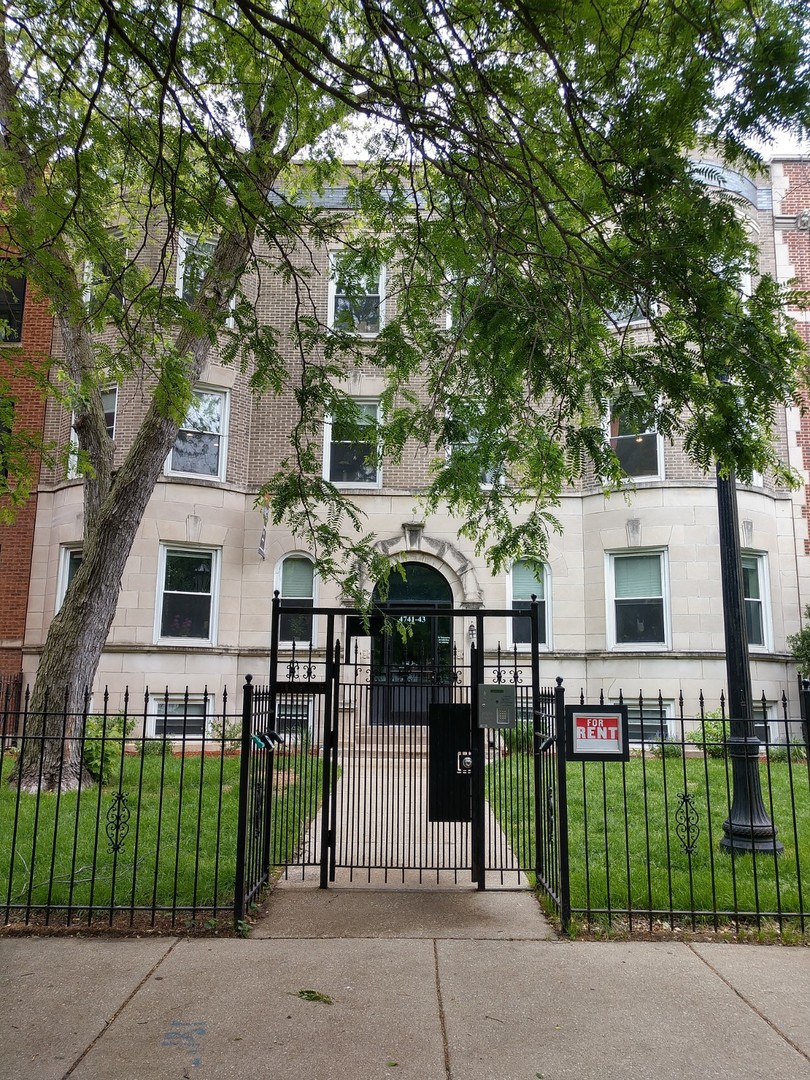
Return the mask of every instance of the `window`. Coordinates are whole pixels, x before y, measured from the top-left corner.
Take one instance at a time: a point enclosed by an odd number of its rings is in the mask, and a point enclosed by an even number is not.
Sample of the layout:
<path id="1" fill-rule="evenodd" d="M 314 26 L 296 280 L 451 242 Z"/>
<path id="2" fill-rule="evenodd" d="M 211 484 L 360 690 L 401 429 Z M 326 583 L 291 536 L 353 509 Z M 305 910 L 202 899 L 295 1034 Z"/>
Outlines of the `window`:
<path id="1" fill-rule="evenodd" d="M 337 485 L 380 487 L 381 473 L 377 460 L 377 448 L 375 431 L 378 415 L 377 402 L 356 402 L 358 413 L 355 419 L 327 419 L 325 434 L 325 477 Z"/>
<path id="2" fill-rule="evenodd" d="M 207 477 L 221 480 L 225 479 L 225 458 L 228 402 L 227 393 L 201 390 L 194 393 L 193 399 L 168 461 L 167 470 L 170 474 Z"/>
<path id="3" fill-rule="evenodd" d="M 206 702 L 203 698 L 195 699 L 184 696 L 170 696 L 153 699 L 151 713 L 151 734 L 157 737 L 177 739 L 187 738 L 200 739 L 204 737 L 207 723 Z M 207 701 L 209 711 L 212 707 L 212 699 L 208 696 Z"/>
<path id="4" fill-rule="evenodd" d="M 632 298 L 607 312 L 607 317 L 613 328 L 618 329 L 642 325 L 648 322 L 654 310 L 653 304 L 647 299 L 640 300 Z"/>
<path id="5" fill-rule="evenodd" d="M 610 422 L 610 445 L 618 460 L 623 471 L 629 478 L 640 479 L 660 478 L 662 474 L 661 466 L 660 437 L 653 427 L 639 423 L 621 412 L 613 413 Z"/>
<path id="6" fill-rule="evenodd" d="M 26 289 L 26 277 L 14 276 L 8 276 L 0 286 L 0 343 L 17 343 L 21 341 Z"/>
<path id="7" fill-rule="evenodd" d="M 0 475 L 4 480 L 8 479 L 10 456 L 10 437 L 12 433 L 14 414 L 14 403 L 10 399 L 0 397 Z"/>
<path id="8" fill-rule="evenodd" d="M 68 588 L 82 563 L 82 549 L 75 547 L 61 547 L 60 552 L 60 560 L 58 572 L 57 587 L 56 612 L 61 608 Z"/>
<path id="9" fill-rule="evenodd" d="M 285 743 L 292 744 L 306 742 L 309 738 L 312 731 L 312 696 L 295 695 L 289 696 L 285 695 L 278 698 L 276 706 L 275 730 L 283 738 Z"/>
<path id="10" fill-rule="evenodd" d="M 767 578 L 764 555 L 742 555 L 742 573 L 747 636 L 749 647 L 764 648 L 768 645 L 767 636 L 766 609 L 764 602 L 764 597 Z"/>
<path id="11" fill-rule="evenodd" d="M 177 549 L 162 547 L 159 573 L 160 591 L 158 606 L 158 638 L 172 638 L 191 639 L 200 642 L 213 642 L 215 635 L 217 578 L 218 574 L 218 552 L 210 550 Z"/>
<path id="12" fill-rule="evenodd" d="M 208 238 L 191 238 L 181 234 L 178 246 L 176 281 L 177 295 L 187 304 L 193 304 L 212 259 L 218 242 L 216 237 Z"/>
<path id="13" fill-rule="evenodd" d="M 117 403 L 117 388 L 113 387 L 101 391 L 101 401 L 106 430 L 109 437 L 114 440 L 115 434 Z M 70 448 L 67 475 L 67 479 L 74 479 L 80 474 L 77 466 L 78 450 L 78 441 L 74 426 L 75 422 L 75 412 L 71 419 Z"/>
<path id="14" fill-rule="evenodd" d="M 642 707 L 638 703 L 622 702 L 627 706 L 628 718 L 628 736 L 631 743 L 655 744 L 667 740 L 671 734 L 668 720 L 672 716 L 673 702 L 669 701 L 656 701 Z M 613 699 L 612 704 L 619 704 L 619 699 Z"/>
<path id="15" fill-rule="evenodd" d="M 525 560 L 519 560 L 512 566 L 511 577 L 511 607 L 515 610 L 530 612 L 532 595 L 536 596 L 538 603 L 538 640 L 541 645 L 548 645 L 547 628 L 546 585 L 546 569 L 536 570 Z M 531 621 L 529 615 L 512 618 L 511 635 L 512 644 L 520 646 L 531 645 Z"/>
<path id="16" fill-rule="evenodd" d="M 346 333 L 352 333 L 362 337 L 372 337 L 379 334 L 383 321 L 384 301 L 384 269 L 369 275 L 349 273 L 346 258 L 339 253 L 333 253 L 330 257 L 329 305 L 328 324 L 331 328 Z"/>
<path id="17" fill-rule="evenodd" d="M 664 552 L 627 555 L 610 555 L 609 581 L 613 591 L 611 607 L 614 645 L 661 646 L 667 644 L 667 633 L 664 598 Z"/>
<path id="18" fill-rule="evenodd" d="M 280 596 L 282 600 L 289 600 L 302 607 L 312 608 L 314 603 L 314 568 L 311 560 L 303 556 L 289 556 L 281 563 L 280 588 Z M 309 614 L 300 614 L 286 613 L 282 610 L 279 629 L 279 637 L 281 641 L 309 644 L 313 638 L 313 616 Z"/>

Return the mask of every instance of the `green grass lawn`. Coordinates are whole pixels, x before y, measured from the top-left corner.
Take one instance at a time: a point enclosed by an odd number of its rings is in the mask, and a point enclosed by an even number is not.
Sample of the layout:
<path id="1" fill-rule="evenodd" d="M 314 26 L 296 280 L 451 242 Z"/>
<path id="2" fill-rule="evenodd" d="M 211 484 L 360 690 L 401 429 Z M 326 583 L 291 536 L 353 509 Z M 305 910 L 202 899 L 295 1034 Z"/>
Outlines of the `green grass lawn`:
<path id="1" fill-rule="evenodd" d="M 810 788 L 806 766 L 802 761 L 791 766 L 795 813 L 791 801 L 791 777 L 787 762 L 771 763 L 770 778 L 763 762 L 761 768 L 763 797 L 785 849 L 779 859 L 766 855 L 730 857 L 719 850 L 723 822 L 728 815 L 727 775 L 723 759 L 634 757 L 627 763 L 569 763 L 567 769 L 571 904 L 574 911 L 592 913 L 601 911 L 678 913 L 810 913 Z M 516 753 L 490 769 L 490 801 L 513 846 L 527 859 L 533 849 L 534 805 L 530 757 Z M 685 793 L 691 797 L 699 832 L 691 831 L 692 851 L 687 851 L 678 834 L 678 811 Z M 510 813 L 502 790 L 507 785 L 524 794 L 518 813 Z"/>
<path id="2" fill-rule="evenodd" d="M 240 756 L 151 754 L 125 755 L 112 784 L 89 788 L 77 794 L 20 795 L 4 781 L 14 763 L 7 754 L 0 766 L 0 911 L 10 904 L 78 909 L 99 908 L 140 908 L 208 910 L 231 909 L 234 900 Z M 306 753 L 276 756 L 271 861 L 282 864 L 294 858 L 304 826 L 317 809 L 320 796 L 320 761 Z M 115 824 L 116 810 L 129 816 L 124 826 Z"/>

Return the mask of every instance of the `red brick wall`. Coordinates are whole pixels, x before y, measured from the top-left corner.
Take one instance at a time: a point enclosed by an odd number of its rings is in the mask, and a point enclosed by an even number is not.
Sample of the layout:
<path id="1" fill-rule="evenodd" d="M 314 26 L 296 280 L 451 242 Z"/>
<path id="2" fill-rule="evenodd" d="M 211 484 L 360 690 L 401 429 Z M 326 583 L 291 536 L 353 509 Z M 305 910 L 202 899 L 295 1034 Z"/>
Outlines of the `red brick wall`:
<path id="1" fill-rule="evenodd" d="M 34 493 L 25 506 L 18 510 L 13 525 L 0 524 L 0 676 L 21 672 L 22 651 L 29 587 L 37 499 Z M 14 425 L 31 433 L 42 432 L 44 421 L 44 399 L 34 381 L 23 369 L 23 360 L 46 364 L 52 345 L 53 323 L 47 303 L 36 297 L 29 285 L 26 294 L 20 343 L 0 345 L 0 378 L 11 383 L 15 408 Z M 38 459 L 33 464 L 38 473 Z M 0 505 L 7 504 L 7 497 Z"/>

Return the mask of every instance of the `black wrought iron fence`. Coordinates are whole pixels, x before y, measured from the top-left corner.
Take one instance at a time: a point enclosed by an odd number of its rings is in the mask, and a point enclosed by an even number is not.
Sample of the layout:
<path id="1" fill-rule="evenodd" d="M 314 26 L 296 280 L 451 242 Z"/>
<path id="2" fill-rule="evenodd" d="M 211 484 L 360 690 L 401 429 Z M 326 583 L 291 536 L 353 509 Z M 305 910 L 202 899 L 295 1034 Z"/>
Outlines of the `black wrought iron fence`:
<path id="1" fill-rule="evenodd" d="M 209 693 L 148 694 L 136 701 L 126 694 L 113 706 L 106 691 L 97 707 L 89 698 L 80 715 L 66 712 L 52 695 L 45 715 L 32 714 L 28 692 L 14 713 L 0 760 L 0 923 L 75 925 L 209 927 L 241 917 L 260 886 L 267 882 L 273 854 L 268 831 L 274 752 L 259 736 L 264 718 L 251 715 L 250 687 L 234 704 L 224 691 L 217 701 Z M 55 773 L 58 781 L 47 791 L 46 777 Z"/>
<path id="2" fill-rule="evenodd" d="M 790 715 L 786 695 L 777 703 L 760 700 L 752 732 L 742 739 L 726 714 L 724 700 L 712 711 L 701 695 L 697 712 L 690 716 L 679 692 L 674 700 L 617 697 L 614 703 L 629 705 L 630 756 L 628 761 L 568 761 L 561 771 L 551 772 L 538 794 L 541 818 L 553 824 L 557 813 L 568 820 L 559 830 L 571 912 L 565 910 L 565 892 L 540 876 L 537 883 L 564 924 L 570 919 L 590 926 L 650 931 L 680 927 L 765 927 L 783 935 L 810 933 L 810 774 L 806 724 Z M 562 766 L 562 742 L 553 751 L 558 766 Z M 559 863 L 552 861 L 553 873 L 560 874 Z"/>

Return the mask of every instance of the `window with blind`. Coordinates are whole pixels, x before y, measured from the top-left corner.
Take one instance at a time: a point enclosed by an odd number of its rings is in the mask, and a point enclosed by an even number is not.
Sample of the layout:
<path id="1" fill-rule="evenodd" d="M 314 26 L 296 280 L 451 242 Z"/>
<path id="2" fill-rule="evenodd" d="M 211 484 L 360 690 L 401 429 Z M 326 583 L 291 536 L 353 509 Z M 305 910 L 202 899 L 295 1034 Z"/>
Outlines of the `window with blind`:
<path id="1" fill-rule="evenodd" d="M 667 645 L 664 595 L 664 552 L 610 556 L 615 645 Z"/>
<path id="2" fill-rule="evenodd" d="M 545 646 L 548 642 L 547 623 L 546 568 L 535 569 L 527 560 L 519 560 L 512 566 L 511 577 L 511 606 L 515 611 L 531 612 L 532 596 L 537 598 L 538 643 Z M 512 618 L 511 637 L 512 643 L 519 646 L 527 646 L 531 644 L 531 620 L 529 614 Z"/>
<path id="3" fill-rule="evenodd" d="M 280 596 L 282 601 L 289 601 L 299 607 L 310 609 L 314 606 L 314 565 L 308 558 L 301 556 L 288 556 L 281 565 Z M 308 645 L 313 639 L 313 615 L 308 613 L 285 613 L 282 606 L 279 630 L 279 640 L 286 642 L 294 642 Z"/>

